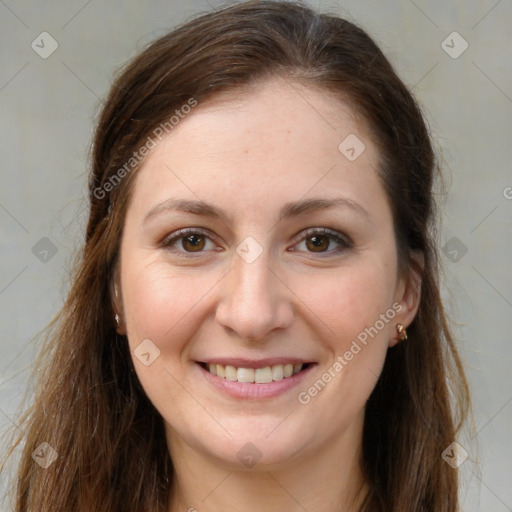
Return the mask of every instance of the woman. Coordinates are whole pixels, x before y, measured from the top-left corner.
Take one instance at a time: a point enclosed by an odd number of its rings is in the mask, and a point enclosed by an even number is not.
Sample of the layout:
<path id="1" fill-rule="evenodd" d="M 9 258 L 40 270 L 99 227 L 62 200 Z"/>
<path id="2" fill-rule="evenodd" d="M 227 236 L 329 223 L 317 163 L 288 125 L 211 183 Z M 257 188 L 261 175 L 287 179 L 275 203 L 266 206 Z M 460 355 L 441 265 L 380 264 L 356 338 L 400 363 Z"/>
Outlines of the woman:
<path id="1" fill-rule="evenodd" d="M 340 18 L 317 14 L 303 4 L 251 0 L 199 17 L 156 41 L 128 65 L 114 83 L 97 125 L 90 182 L 90 212 L 85 242 L 72 289 L 42 357 L 39 394 L 24 421 L 25 436 L 17 483 L 15 511 L 199 511 L 262 510 L 452 512 L 458 510 L 457 471 L 440 456 L 454 441 L 468 409 L 467 385 L 440 301 L 432 189 L 437 171 L 429 134 L 417 104 L 376 45 L 361 29 Z"/>

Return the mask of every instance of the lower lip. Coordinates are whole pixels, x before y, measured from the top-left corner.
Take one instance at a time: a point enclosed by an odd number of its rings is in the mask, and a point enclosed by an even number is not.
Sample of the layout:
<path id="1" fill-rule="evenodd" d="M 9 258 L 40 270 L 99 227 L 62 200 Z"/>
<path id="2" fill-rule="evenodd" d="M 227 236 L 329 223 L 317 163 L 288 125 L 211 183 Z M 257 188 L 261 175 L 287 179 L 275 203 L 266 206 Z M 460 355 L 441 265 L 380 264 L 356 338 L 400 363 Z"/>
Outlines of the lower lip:
<path id="1" fill-rule="evenodd" d="M 203 377 L 218 389 L 232 398 L 243 399 L 263 399 L 276 397 L 285 393 L 302 382 L 302 381 L 315 365 L 310 363 L 307 368 L 290 377 L 264 384 L 248 383 L 243 383 L 236 381 L 230 381 L 221 377 L 214 375 L 197 363 Z"/>

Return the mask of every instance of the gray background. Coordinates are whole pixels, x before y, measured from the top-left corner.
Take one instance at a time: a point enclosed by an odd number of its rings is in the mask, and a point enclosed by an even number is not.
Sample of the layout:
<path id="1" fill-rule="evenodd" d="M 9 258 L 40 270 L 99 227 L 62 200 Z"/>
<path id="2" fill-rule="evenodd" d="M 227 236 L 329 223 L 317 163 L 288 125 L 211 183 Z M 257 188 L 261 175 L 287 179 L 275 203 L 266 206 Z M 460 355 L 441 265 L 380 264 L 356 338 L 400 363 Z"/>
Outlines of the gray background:
<path id="1" fill-rule="evenodd" d="M 471 455 L 462 467 L 467 480 L 462 493 L 465 498 L 464 510 L 494 512 L 512 511 L 512 415 L 511 350 L 512 314 L 512 187 L 512 91 L 512 0 L 422 1 L 309 1 L 315 7 L 340 14 L 362 25 L 373 35 L 423 105 L 443 161 L 447 192 L 439 196 L 444 218 L 441 237 L 444 265 L 444 294 L 470 378 L 475 407 L 475 434 L 458 439 Z M 195 14 L 221 5 L 213 0 L 169 1 L 72 0 L 68 1 L 0 0 L 0 140 L 1 146 L 0 219 L 0 432 L 13 424 L 38 345 L 29 340 L 47 324 L 60 307 L 68 287 L 68 273 L 85 224 L 86 166 L 94 119 L 115 70 L 145 44 Z M 31 47 L 32 40 L 41 45 L 40 33 L 47 32 L 59 43 L 56 51 L 44 60 Z M 455 59 L 463 41 L 448 35 L 456 30 L 470 46 Z M 50 48 L 49 39 L 45 39 L 45 51 Z"/>

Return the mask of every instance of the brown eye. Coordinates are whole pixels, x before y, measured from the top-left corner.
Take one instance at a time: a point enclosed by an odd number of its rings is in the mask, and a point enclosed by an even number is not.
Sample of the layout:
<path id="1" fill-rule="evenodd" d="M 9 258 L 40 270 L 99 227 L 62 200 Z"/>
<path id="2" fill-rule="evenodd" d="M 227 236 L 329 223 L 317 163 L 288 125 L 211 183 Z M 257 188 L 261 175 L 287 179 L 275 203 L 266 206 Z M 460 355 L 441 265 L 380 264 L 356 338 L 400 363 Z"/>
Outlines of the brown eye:
<path id="1" fill-rule="evenodd" d="M 213 240 L 214 236 L 201 228 L 186 228 L 177 231 L 169 235 L 160 242 L 160 247 L 176 256 L 186 258 L 194 258 L 204 256 L 211 255 L 212 251 L 220 250 Z"/>
<path id="2" fill-rule="evenodd" d="M 327 250 L 329 246 L 331 239 L 330 237 L 323 235 L 318 236 L 317 234 L 306 239 L 306 248 L 312 252 L 323 252 Z"/>
<path id="3" fill-rule="evenodd" d="M 315 253 L 321 257 L 334 256 L 340 254 L 354 246 L 349 238 L 337 231 L 326 228 L 311 228 L 303 232 L 301 239 L 291 250 L 305 252 L 310 254 Z"/>
<path id="4" fill-rule="evenodd" d="M 183 249 L 188 252 L 195 252 L 202 251 L 206 243 L 205 236 L 200 234 L 194 233 L 182 237 L 182 241 L 181 244 Z"/>

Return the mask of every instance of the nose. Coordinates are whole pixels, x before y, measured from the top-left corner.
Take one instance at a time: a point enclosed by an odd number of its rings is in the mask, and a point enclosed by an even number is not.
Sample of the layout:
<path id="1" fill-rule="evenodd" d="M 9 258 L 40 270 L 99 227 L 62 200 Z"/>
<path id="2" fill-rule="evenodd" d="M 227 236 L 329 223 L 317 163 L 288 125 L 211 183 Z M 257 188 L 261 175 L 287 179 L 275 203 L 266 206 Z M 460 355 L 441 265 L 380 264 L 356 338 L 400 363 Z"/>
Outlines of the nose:
<path id="1" fill-rule="evenodd" d="M 269 267 L 268 260 L 264 253 L 254 262 L 248 263 L 236 255 L 234 266 L 223 281 L 220 300 L 216 310 L 216 321 L 231 333 L 236 333 L 242 340 L 261 341 L 267 338 L 272 332 L 284 329 L 292 324 L 294 313 L 291 299 L 293 295 L 277 272 Z"/>

